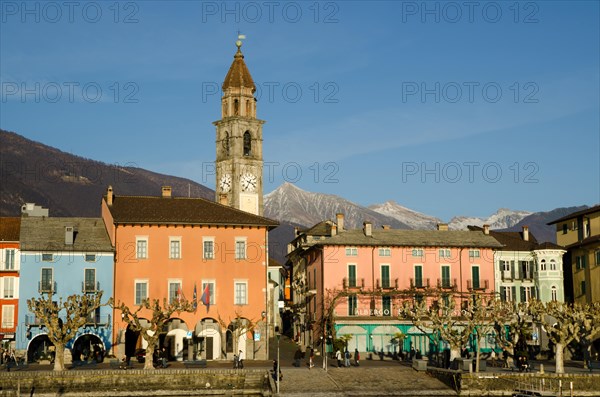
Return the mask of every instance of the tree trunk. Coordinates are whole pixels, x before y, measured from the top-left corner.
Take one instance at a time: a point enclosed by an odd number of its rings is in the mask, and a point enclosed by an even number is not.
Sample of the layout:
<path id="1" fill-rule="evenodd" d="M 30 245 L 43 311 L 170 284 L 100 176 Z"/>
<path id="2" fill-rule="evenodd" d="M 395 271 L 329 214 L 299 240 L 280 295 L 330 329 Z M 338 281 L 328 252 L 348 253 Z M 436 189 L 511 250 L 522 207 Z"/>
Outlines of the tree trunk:
<path id="1" fill-rule="evenodd" d="M 564 373 L 564 359 L 563 355 L 564 351 L 564 345 L 561 343 L 556 343 L 555 346 L 556 353 L 555 354 L 555 364 L 556 368 L 555 373 L 560 374 Z"/>
<path id="2" fill-rule="evenodd" d="M 54 371 L 63 371 L 65 370 L 64 359 L 64 354 L 65 346 L 64 344 L 60 344 L 54 343 L 55 349 L 55 356 L 54 367 Z"/>
<path id="3" fill-rule="evenodd" d="M 478 373 L 479 373 L 480 367 L 480 361 L 479 363 L 480 357 L 480 344 L 478 340 L 477 344 L 476 355 L 476 361 L 475 372 Z"/>
<path id="4" fill-rule="evenodd" d="M 145 362 L 144 369 L 146 370 L 150 369 L 150 370 L 154 369 L 153 363 L 154 345 L 149 343 L 146 349 Z"/>

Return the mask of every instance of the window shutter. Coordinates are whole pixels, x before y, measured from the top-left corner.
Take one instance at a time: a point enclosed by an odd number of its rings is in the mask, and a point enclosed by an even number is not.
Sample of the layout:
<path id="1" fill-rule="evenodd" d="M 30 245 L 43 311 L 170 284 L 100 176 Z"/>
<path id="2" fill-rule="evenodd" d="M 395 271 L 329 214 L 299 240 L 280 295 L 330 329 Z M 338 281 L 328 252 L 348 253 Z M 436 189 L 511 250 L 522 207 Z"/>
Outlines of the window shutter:
<path id="1" fill-rule="evenodd" d="M 506 287 L 502 286 L 500 288 L 500 295 L 501 301 L 506 301 Z"/>
<path id="2" fill-rule="evenodd" d="M 520 286 L 520 302 L 526 302 L 526 296 L 525 287 Z"/>
<path id="3" fill-rule="evenodd" d="M 510 261 L 511 273 L 512 279 L 515 279 L 516 273 L 515 265 L 514 261 Z"/>

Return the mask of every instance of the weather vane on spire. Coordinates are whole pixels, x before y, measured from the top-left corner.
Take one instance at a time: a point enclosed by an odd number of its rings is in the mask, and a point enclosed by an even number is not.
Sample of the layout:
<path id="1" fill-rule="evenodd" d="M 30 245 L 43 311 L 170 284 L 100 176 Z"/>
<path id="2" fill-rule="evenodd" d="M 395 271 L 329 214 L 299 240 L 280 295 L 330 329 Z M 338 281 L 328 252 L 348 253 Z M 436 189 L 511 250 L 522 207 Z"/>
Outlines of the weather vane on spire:
<path id="1" fill-rule="evenodd" d="M 240 33 L 239 29 L 238 32 L 238 40 L 236 42 L 236 46 L 240 49 L 242 44 L 242 40 L 246 39 L 246 36 Z"/>

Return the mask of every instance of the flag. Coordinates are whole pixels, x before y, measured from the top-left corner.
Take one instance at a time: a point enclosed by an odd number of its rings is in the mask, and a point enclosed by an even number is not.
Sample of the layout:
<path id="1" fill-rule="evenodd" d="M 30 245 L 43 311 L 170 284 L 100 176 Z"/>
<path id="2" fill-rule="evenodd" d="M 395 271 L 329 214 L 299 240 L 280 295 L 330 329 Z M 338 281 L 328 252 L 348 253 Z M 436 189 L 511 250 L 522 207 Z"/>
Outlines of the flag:
<path id="1" fill-rule="evenodd" d="M 194 312 L 197 308 L 197 291 L 196 284 L 194 284 L 193 297 L 192 305 L 194 310 Z"/>
<path id="2" fill-rule="evenodd" d="M 203 293 L 201 297 L 201 301 L 207 308 L 208 311 L 210 304 L 210 290 L 208 282 L 205 286 Z"/>

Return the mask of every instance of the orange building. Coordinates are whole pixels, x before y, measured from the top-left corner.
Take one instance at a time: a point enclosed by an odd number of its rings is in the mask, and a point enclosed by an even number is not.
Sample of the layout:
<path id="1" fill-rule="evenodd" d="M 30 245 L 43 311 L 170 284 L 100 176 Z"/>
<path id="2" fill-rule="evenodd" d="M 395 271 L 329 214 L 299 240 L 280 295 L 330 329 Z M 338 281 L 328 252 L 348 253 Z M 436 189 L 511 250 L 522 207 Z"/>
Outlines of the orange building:
<path id="1" fill-rule="evenodd" d="M 163 187 L 162 197 L 117 196 L 110 187 L 102 202 L 102 215 L 112 243 L 116 250 L 114 299 L 134 309 L 144 298 L 177 299 L 182 296 L 189 300 L 197 299 L 198 304 L 195 313 L 181 313 L 170 321 L 161 342 L 175 359 L 230 359 L 241 349 L 246 359 L 266 359 L 268 352 L 266 332 L 267 318 L 267 295 L 268 231 L 277 226 L 277 222 L 227 206 L 199 198 L 186 198 L 172 197 L 170 187 Z M 114 333 L 119 356 L 123 354 L 124 331 L 126 325 L 117 311 L 114 316 Z M 205 294 L 204 304 L 200 298 Z"/>
<path id="2" fill-rule="evenodd" d="M 17 217 L 13 218 L 0 218 L 0 302 L 1 310 L 0 337 L 3 347 L 14 347 L 18 314 L 19 273 L 20 261 L 19 246 L 21 219 Z"/>

